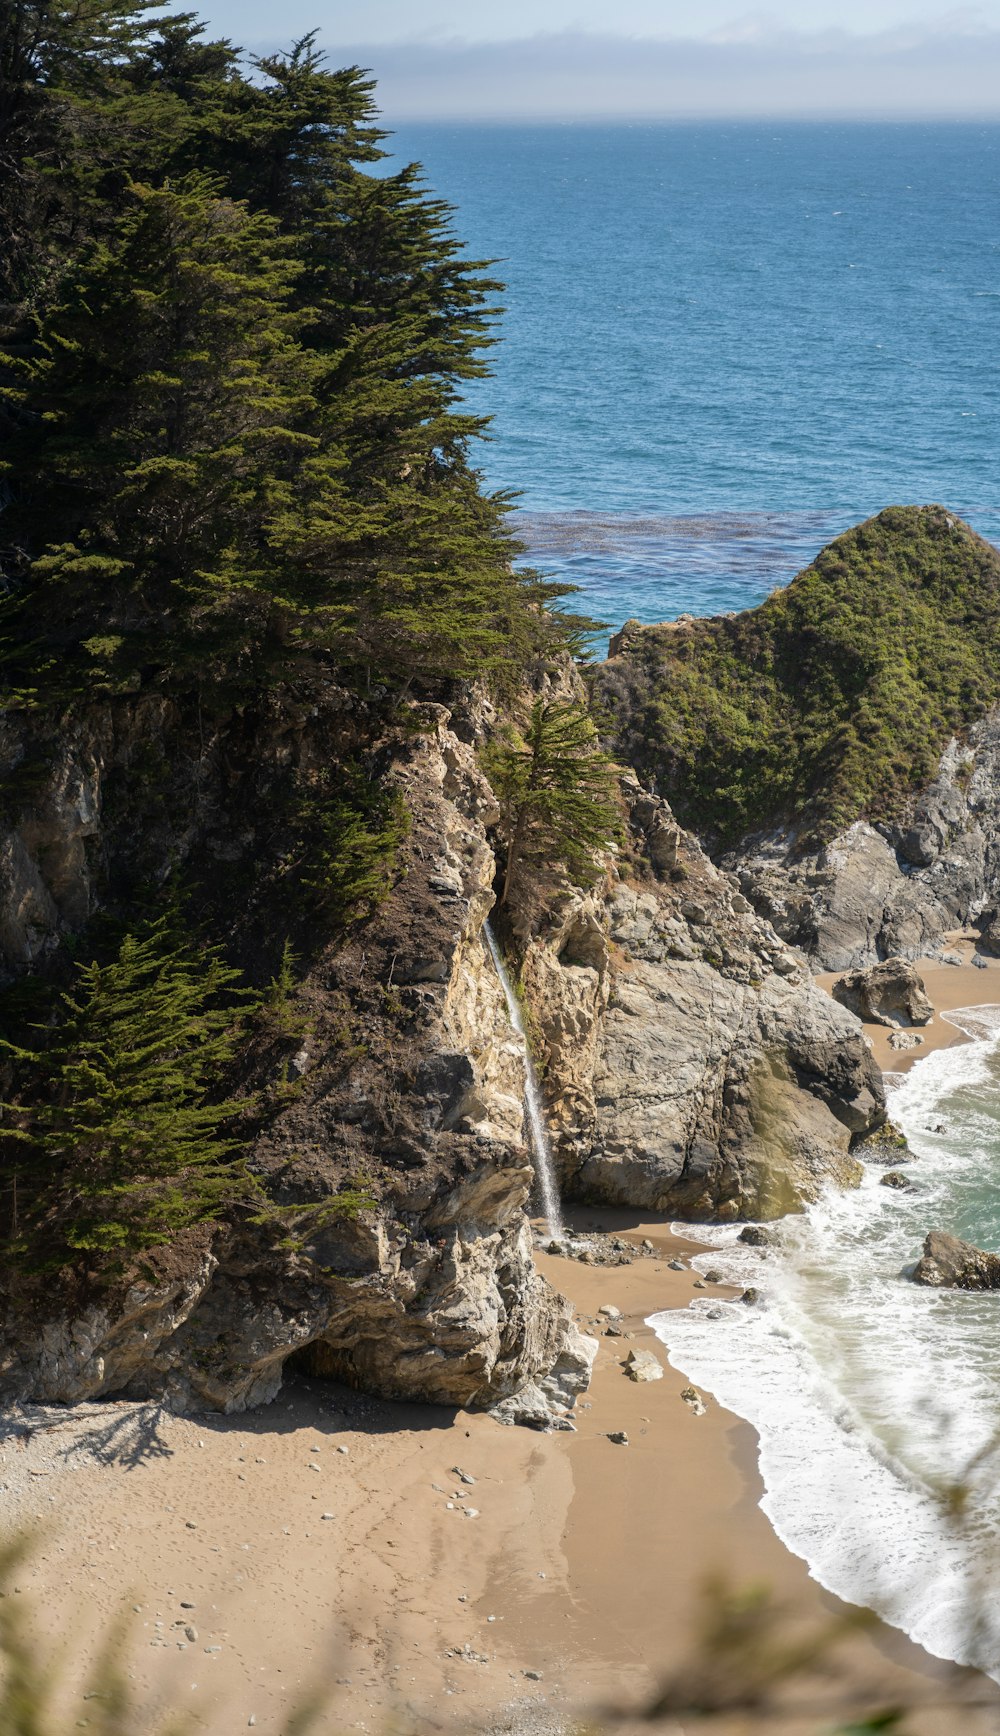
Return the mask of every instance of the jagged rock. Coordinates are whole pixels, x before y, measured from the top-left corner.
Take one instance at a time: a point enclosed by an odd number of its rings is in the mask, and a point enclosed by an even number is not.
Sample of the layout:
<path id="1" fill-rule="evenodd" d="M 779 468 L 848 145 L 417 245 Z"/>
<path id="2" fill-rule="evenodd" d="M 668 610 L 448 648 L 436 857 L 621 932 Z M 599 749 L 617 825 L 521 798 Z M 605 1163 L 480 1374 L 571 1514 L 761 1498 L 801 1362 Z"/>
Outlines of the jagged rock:
<path id="1" fill-rule="evenodd" d="M 944 750 L 935 778 L 913 799 L 910 819 L 872 824 L 860 820 L 820 850 L 802 850 L 792 827 L 749 839 L 723 860 L 738 873 L 743 892 L 786 940 L 804 950 L 819 969 L 843 971 L 866 967 L 888 957 L 912 958 L 941 952 L 948 932 L 982 921 L 981 944 L 986 952 L 998 951 L 995 922 L 1000 904 L 1000 706 L 986 713 L 961 743 L 953 739 Z"/>
<path id="2" fill-rule="evenodd" d="M 1000 1257 L 944 1232 L 931 1231 L 925 1239 L 922 1256 L 910 1274 L 915 1283 L 930 1287 L 979 1291 L 1000 1289 Z"/>
<path id="3" fill-rule="evenodd" d="M 655 1381 L 663 1378 L 663 1368 L 657 1357 L 651 1351 L 641 1350 L 630 1350 L 621 1366 L 629 1378 L 638 1383 Z"/>
<path id="4" fill-rule="evenodd" d="M 885 1025 L 924 1025 L 931 1019 L 934 1009 L 926 994 L 923 982 L 911 962 L 894 957 L 864 970 L 846 974 L 834 983 L 832 991 L 835 998 L 864 1020 Z"/>
<path id="5" fill-rule="evenodd" d="M 905 1135 L 890 1120 L 886 1120 L 882 1125 L 856 1144 L 855 1150 L 858 1156 L 866 1162 L 895 1165 L 910 1162 L 912 1158 Z"/>
<path id="6" fill-rule="evenodd" d="M 861 1177 L 851 1143 L 885 1118 L 881 1078 L 854 1017 L 811 984 L 802 962 L 746 904 L 733 878 L 713 865 L 690 834 L 679 831 L 677 864 L 682 882 L 612 883 L 607 896 L 566 894 L 548 924 L 521 925 L 522 981 L 533 1008 L 544 1060 L 544 1087 L 563 1187 L 585 1200 L 634 1206 L 696 1219 L 771 1218 L 813 1199 L 828 1178 L 850 1185 Z M 634 815 L 637 847 L 670 808 L 626 778 L 622 788 Z"/>
<path id="7" fill-rule="evenodd" d="M 910 1179 L 900 1172 L 895 1170 L 886 1172 L 880 1179 L 880 1185 L 901 1191 L 914 1191 L 914 1184 Z"/>
<path id="8" fill-rule="evenodd" d="M 755 1306 L 758 1302 L 760 1297 L 760 1293 L 755 1287 L 749 1287 L 743 1291 L 738 1299 L 743 1304 L 749 1306 Z"/>
<path id="9" fill-rule="evenodd" d="M 696 1417 L 706 1414 L 706 1408 L 702 1397 L 695 1387 L 689 1385 L 683 1389 L 679 1395 L 681 1399 L 689 1408 Z"/>

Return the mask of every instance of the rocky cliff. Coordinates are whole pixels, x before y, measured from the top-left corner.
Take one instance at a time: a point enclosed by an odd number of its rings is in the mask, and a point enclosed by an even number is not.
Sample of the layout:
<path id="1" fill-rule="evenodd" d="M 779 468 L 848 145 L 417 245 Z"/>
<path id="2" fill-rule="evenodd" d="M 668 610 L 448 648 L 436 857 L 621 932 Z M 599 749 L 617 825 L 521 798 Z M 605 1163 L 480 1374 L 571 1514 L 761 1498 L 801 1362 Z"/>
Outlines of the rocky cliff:
<path id="1" fill-rule="evenodd" d="M 62 1402 L 113 1394 L 161 1397 L 175 1409 L 236 1409 L 273 1398 L 288 1360 L 389 1396 L 495 1409 L 505 1419 L 566 1422 L 596 1348 L 573 1328 L 566 1305 L 534 1271 L 527 1206 L 533 1180 L 522 1117 L 522 1060 L 481 931 L 494 899 L 496 803 L 476 761 L 489 710 L 463 698 L 452 709 L 423 705 L 384 745 L 383 781 L 401 794 L 412 819 L 389 897 L 373 917 L 337 939 L 314 935 L 290 1028 L 248 1058 L 253 1083 L 270 1087 L 269 1111 L 253 1138 L 250 1161 L 277 1216 L 234 1212 L 150 1253 L 120 1281 L 92 1289 L 12 1285 L 5 1301 L 0 1391 Z M 576 1196 L 701 1217 L 773 1216 L 813 1197 L 824 1180 L 856 1180 L 852 1142 L 884 1117 L 881 1083 L 854 1017 L 813 989 L 803 960 L 630 774 L 622 782 L 629 837 L 592 891 L 557 886 L 508 913 L 507 942 L 520 971 L 565 1189 Z M 132 849 L 148 873 L 177 857 L 248 875 L 247 907 L 261 906 L 240 944 L 264 946 L 283 893 L 268 852 L 276 785 L 337 749 L 356 722 L 336 712 L 261 720 L 202 749 L 164 709 L 96 713 L 25 779 L 0 850 L 5 867 L 3 942 L 8 973 L 39 963 L 95 907 Z M 143 817 L 133 778 L 155 761 L 174 794 Z M 337 1196 L 362 1187 L 373 1205 L 339 1213 Z M 29 760 L 21 742 L 11 749 L 10 778 Z"/>
<path id="2" fill-rule="evenodd" d="M 743 892 L 786 942 L 803 949 L 820 969 L 843 970 L 941 949 L 947 931 L 980 921 L 990 948 L 1000 893 L 1000 554 L 944 507 L 891 507 L 838 538 L 784 589 L 742 614 L 644 627 L 627 622 L 594 680 L 599 698 L 612 715 L 614 749 L 638 768 L 705 842 L 716 860 L 738 873 Z"/>
<path id="3" fill-rule="evenodd" d="M 911 797 L 896 816 L 856 822 L 819 849 L 802 849 L 794 830 L 782 829 L 751 839 L 724 859 L 737 873 L 745 892 L 784 938 L 807 951 L 820 970 L 861 968 L 888 957 L 913 958 L 945 949 L 947 932 L 972 925 L 981 928 L 984 951 L 996 952 L 1000 938 L 1000 709 L 992 708 L 960 741 L 953 737 L 944 748 L 936 776 Z"/>
<path id="4" fill-rule="evenodd" d="M 351 943 L 326 946 L 312 959 L 301 995 L 302 1027 L 259 1064 L 277 1071 L 282 1105 L 255 1140 L 250 1161 L 281 1214 L 279 1228 L 244 1214 L 224 1223 L 198 1226 L 168 1248 L 154 1250 L 120 1283 L 89 1294 L 30 1284 L 4 1300 L 1 1392 L 64 1402 L 116 1393 L 161 1397 L 174 1408 L 238 1409 L 272 1399 L 293 1354 L 316 1370 L 392 1396 L 479 1407 L 505 1404 L 505 1415 L 561 1420 L 587 1381 L 594 1347 L 574 1330 L 565 1304 L 534 1271 L 526 1206 L 533 1179 L 521 1117 L 522 1061 L 480 930 L 493 898 L 494 859 L 486 833 L 496 807 L 470 747 L 450 729 L 447 711 L 424 708 L 420 733 L 394 745 L 390 779 L 404 795 L 413 818 L 393 894 Z M 4 837 L 4 944 L 9 970 L 37 960 L 88 913 L 95 899 L 96 863 L 118 847 L 107 796 L 123 766 L 154 740 L 177 768 L 183 757 L 162 716 L 100 714 L 66 740 Z M 222 843 L 230 857 L 256 842 L 233 831 L 217 767 L 234 748 L 219 746 L 198 847 Z M 300 730 L 255 741 L 257 775 L 306 752 Z M 373 1208 L 346 1216 L 322 1210 L 359 1178 L 377 1199 Z"/>
<path id="5" fill-rule="evenodd" d="M 856 1019 L 813 986 L 807 965 L 751 907 L 734 878 L 715 867 L 692 836 L 677 826 L 667 804 L 645 793 L 631 774 L 623 784 L 630 820 L 628 853 L 599 895 L 567 896 L 548 919 L 524 937 L 524 983 L 537 1020 L 546 1096 L 557 1144 L 563 1187 L 577 1197 L 669 1212 L 694 1220 L 775 1217 L 812 1199 L 827 1180 L 850 1185 L 861 1177 L 851 1146 L 885 1119 L 882 1083 Z"/>

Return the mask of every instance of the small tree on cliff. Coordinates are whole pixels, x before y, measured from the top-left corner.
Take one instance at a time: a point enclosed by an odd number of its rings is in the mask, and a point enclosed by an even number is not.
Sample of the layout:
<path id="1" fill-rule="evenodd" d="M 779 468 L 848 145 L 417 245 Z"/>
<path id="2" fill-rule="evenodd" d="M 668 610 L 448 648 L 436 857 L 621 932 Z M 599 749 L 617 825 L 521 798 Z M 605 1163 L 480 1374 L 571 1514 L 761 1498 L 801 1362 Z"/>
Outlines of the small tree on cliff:
<path id="1" fill-rule="evenodd" d="M 212 948 L 199 953 L 177 940 L 167 922 L 160 922 L 144 937 L 127 936 L 110 962 L 83 965 L 73 992 L 63 996 L 61 1019 L 49 1044 L 38 1051 L 6 1044 L 25 1080 L 17 1104 L 4 1106 L 2 1136 L 19 1146 L 22 1205 L 9 1247 L 16 1259 L 29 1245 L 34 1260 L 42 1250 L 45 1265 L 59 1265 L 83 1255 L 91 1265 L 117 1264 L 123 1256 L 169 1240 L 185 1226 L 215 1214 L 226 1201 L 255 1192 L 225 1126 L 245 1104 L 220 1099 L 218 1087 L 238 1045 L 242 991 L 235 986 L 239 977 Z"/>
<path id="2" fill-rule="evenodd" d="M 516 875 L 525 865 L 562 866 L 573 879 L 585 885 L 597 875 L 596 854 L 611 843 L 619 830 L 614 764 L 599 747 L 594 722 L 585 705 L 576 701 L 535 701 L 523 733 L 512 730 L 504 741 L 493 746 L 486 757 L 487 770 L 503 810 L 503 828 L 507 843 L 507 861 L 501 904 L 506 903 Z"/>

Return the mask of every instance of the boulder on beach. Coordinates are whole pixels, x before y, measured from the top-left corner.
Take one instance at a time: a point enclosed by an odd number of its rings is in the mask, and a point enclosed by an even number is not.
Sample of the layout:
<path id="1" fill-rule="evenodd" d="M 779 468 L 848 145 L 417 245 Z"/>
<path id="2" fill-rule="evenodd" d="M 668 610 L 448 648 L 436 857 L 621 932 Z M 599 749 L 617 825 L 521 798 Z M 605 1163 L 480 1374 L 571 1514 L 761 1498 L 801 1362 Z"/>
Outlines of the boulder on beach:
<path id="1" fill-rule="evenodd" d="M 863 970 L 852 971 L 838 978 L 832 989 L 833 997 L 866 1021 L 890 1026 L 927 1024 L 933 1014 L 933 1007 L 926 993 L 923 981 L 911 962 L 894 956 Z"/>
<path id="2" fill-rule="evenodd" d="M 652 1352 L 645 1350 L 632 1350 L 627 1355 L 622 1365 L 625 1373 L 635 1382 L 648 1382 L 663 1379 L 663 1368 L 657 1357 Z"/>
<path id="3" fill-rule="evenodd" d="M 948 1288 L 972 1291 L 1000 1290 L 1000 1256 L 940 1231 L 931 1231 L 926 1237 L 922 1256 L 910 1274 L 914 1282 L 927 1287 Z"/>

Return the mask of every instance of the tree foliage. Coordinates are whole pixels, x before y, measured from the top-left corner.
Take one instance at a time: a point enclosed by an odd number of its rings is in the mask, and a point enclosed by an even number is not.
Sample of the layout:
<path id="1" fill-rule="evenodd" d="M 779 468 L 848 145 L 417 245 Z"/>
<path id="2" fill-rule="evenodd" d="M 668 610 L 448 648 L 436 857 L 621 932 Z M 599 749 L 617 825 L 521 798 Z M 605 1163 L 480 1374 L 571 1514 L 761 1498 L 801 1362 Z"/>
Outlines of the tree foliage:
<path id="1" fill-rule="evenodd" d="M 311 925 L 323 940 L 370 913 L 385 895 L 408 820 L 400 797 L 378 779 L 407 693 L 441 699 L 457 678 L 482 677 L 513 692 L 527 665 L 559 649 L 580 650 L 587 626 L 555 607 L 565 589 L 518 568 L 505 497 L 487 492 L 473 457 L 486 425 L 463 402 L 468 383 L 485 374 L 502 288 L 453 234 L 451 208 L 427 192 L 417 165 L 388 165 L 371 81 L 359 67 L 329 69 L 311 36 L 254 62 L 185 13 L 165 14 L 150 0 L 8 0 L 0 9 L 0 675 L 5 709 L 26 712 L 27 757 L 4 778 L 3 804 L 19 813 L 29 783 L 96 696 L 113 734 L 117 717 L 169 717 L 173 743 L 197 743 L 197 773 L 185 781 L 121 755 L 106 779 L 121 825 L 192 839 L 196 875 L 211 765 L 220 764 L 236 810 L 245 749 L 266 725 L 288 745 L 313 731 L 323 750 L 282 761 L 282 779 L 246 780 L 272 807 L 257 888 L 286 900 L 291 933 Z M 17 1169 L 16 1246 L 24 1257 L 112 1263 L 219 1209 L 246 1185 L 233 1142 L 223 1082 L 235 1041 L 234 978 L 216 952 L 197 957 L 146 927 L 148 860 L 111 849 L 96 878 L 137 930 L 115 956 L 87 966 L 33 1047 L 16 1033 L 4 1156 Z M 232 936 L 221 876 L 195 889 L 197 906 Z M 274 1016 L 290 1021 L 287 956 Z"/>
<path id="2" fill-rule="evenodd" d="M 523 731 L 513 729 L 492 745 L 485 758 L 486 769 L 502 807 L 507 859 L 501 902 L 505 904 L 517 876 L 529 867 L 564 868 L 571 878 L 584 885 L 595 879 L 598 870 L 595 857 L 614 840 L 620 828 L 613 763 L 600 748 L 594 722 L 585 704 L 575 700 L 538 700 L 534 701 Z"/>
<path id="3" fill-rule="evenodd" d="M 53 1027 L 41 1027 L 38 1048 L 3 1043 L 16 1063 L 20 1087 L 14 1103 L 4 1106 L 2 1138 L 18 1147 L 10 1156 L 17 1180 L 11 1204 L 12 1230 L 8 1252 L 57 1265 L 77 1257 L 96 1267 L 172 1238 L 179 1230 L 254 1192 L 227 1126 L 246 1105 L 221 1095 L 222 1081 L 235 1053 L 245 992 L 237 987 L 239 976 L 212 947 L 199 952 L 177 939 L 166 919 L 143 936 L 126 936 L 109 962 L 82 965 L 72 991 L 63 994 Z"/>
<path id="4" fill-rule="evenodd" d="M 0 316 L 0 433 L 3 437 L 0 630 L 12 700 L 33 706 L 80 691 L 210 686 L 216 705 L 292 678 L 320 680 L 328 668 L 366 692 L 504 670 L 571 631 L 543 607 L 564 589 L 515 570 L 504 497 L 486 493 L 469 454 L 485 425 L 461 404 L 464 383 L 484 373 L 500 286 L 460 249 L 447 204 L 426 194 L 417 166 L 372 173 L 383 153 L 370 82 L 358 68 L 329 71 L 310 38 L 247 67 L 231 43 L 208 41 L 192 16 L 166 18 L 121 0 L 12 0 L 0 24 L 0 116 L 8 115 L 9 173 L 0 176 L 5 306 Z"/>
<path id="5" fill-rule="evenodd" d="M 400 793 L 365 778 L 356 764 L 339 768 L 335 785 L 330 777 L 320 775 L 298 806 L 294 824 L 300 840 L 297 878 L 302 891 L 302 902 L 324 917 L 327 929 L 337 930 L 376 909 L 389 893 L 398 850 L 409 830 L 409 814 Z"/>

